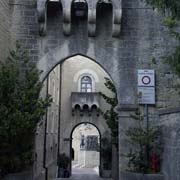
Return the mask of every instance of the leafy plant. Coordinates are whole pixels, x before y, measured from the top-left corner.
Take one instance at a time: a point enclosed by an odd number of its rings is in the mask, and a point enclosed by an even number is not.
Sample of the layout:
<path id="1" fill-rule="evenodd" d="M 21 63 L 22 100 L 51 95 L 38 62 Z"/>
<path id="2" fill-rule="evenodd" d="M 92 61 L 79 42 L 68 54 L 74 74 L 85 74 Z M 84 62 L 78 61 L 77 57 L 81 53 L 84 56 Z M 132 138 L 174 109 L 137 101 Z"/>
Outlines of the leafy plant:
<path id="1" fill-rule="evenodd" d="M 163 12 L 167 12 L 167 11 L 172 14 L 170 15 L 175 18 L 180 19 L 180 10 L 179 12 L 180 6 L 180 1 L 178 0 L 145 0 L 147 4 L 149 4 L 155 8 L 157 8 L 163 11 Z"/>
<path id="2" fill-rule="evenodd" d="M 111 159 L 112 155 L 112 145 L 110 141 L 109 142 L 108 138 L 102 138 L 101 141 L 101 153 L 103 164 L 103 168 L 106 170 L 110 170 L 112 166 L 112 157 Z"/>
<path id="3" fill-rule="evenodd" d="M 30 63 L 26 52 L 22 50 L 22 49 L 18 43 L 15 50 L 11 50 L 8 57 L 6 61 L 0 64 L 0 170 L 1 174 L 3 174 L 21 171 L 31 165 L 33 161 L 33 156 L 34 136 L 37 124 L 42 117 L 45 113 L 46 109 L 50 104 L 50 97 L 43 99 L 39 97 L 39 93 L 42 87 L 42 84 L 39 79 L 40 72 Z"/>
<path id="4" fill-rule="evenodd" d="M 129 152 L 126 156 L 128 159 L 128 170 L 130 171 L 144 173 L 149 173 L 153 171 L 158 172 L 160 171 L 160 166 L 162 150 L 161 132 L 159 128 L 157 126 L 149 125 L 148 131 L 145 127 L 143 117 L 140 112 L 139 109 L 136 113 L 136 114 L 130 116 L 136 121 L 136 123 L 135 127 L 130 128 L 126 131 L 126 135 L 128 138 L 129 143 L 133 146 L 133 150 L 131 147 Z M 156 157 L 156 164 L 154 164 L 155 168 L 153 170 L 152 166 L 153 166 L 152 162 L 154 157 Z"/>
<path id="5" fill-rule="evenodd" d="M 67 154 L 63 153 L 59 155 L 58 158 L 58 162 L 57 163 L 59 168 L 67 169 L 70 162 L 70 158 L 65 155 Z"/>
<path id="6" fill-rule="evenodd" d="M 118 142 L 118 114 L 115 110 L 116 105 L 117 107 L 118 102 L 116 89 L 113 83 L 109 78 L 105 77 L 104 80 L 105 78 L 105 85 L 107 88 L 108 89 L 113 93 L 113 97 L 109 97 L 103 93 L 101 91 L 100 94 L 110 106 L 110 110 L 109 108 L 106 112 L 103 112 L 101 111 L 102 114 L 107 123 L 107 124 L 111 131 L 112 140 L 115 145 L 117 146 Z"/>

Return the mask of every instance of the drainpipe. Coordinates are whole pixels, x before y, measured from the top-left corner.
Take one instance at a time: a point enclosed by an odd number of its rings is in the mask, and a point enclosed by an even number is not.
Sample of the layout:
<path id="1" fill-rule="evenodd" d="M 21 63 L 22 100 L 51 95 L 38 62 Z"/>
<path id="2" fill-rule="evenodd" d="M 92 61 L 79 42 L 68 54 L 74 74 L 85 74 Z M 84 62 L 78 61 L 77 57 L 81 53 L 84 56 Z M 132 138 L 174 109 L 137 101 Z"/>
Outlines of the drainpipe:
<path id="1" fill-rule="evenodd" d="M 43 160 L 43 167 L 45 170 L 45 180 L 47 180 L 47 176 L 48 170 L 46 166 L 46 142 L 47 138 L 46 134 L 47 130 L 47 120 L 48 116 L 47 118 L 48 114 L 48 108 L 46 108 L 45 123 L 45 128 L 44 132 L 45 130 L 44 135 L 44 145 Z M 49 81 L 49 77 L 47 77 L 47 83 L 46 96 L 48 96 Z"/>

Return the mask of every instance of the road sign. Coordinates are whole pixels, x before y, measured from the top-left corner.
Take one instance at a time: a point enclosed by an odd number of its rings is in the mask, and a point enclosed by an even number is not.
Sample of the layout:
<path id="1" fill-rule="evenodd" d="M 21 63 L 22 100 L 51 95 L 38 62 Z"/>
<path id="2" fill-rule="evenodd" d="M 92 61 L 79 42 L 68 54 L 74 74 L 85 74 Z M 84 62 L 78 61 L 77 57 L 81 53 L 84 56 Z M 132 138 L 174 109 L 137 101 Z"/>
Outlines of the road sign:
<path id="1" fill-rule="evenodd" d="M 142 87 L 151 86 L 149 87 L 155 86 L 154 70 L 138 70 L 138 86 L 144 86 Z"/>
<path id="2" fill-rule="evenodd" d="M 155 104 L 155 88 L 153 87 L 138 87 L 138 100 L 139 104 Z"/>
<path id="3" fill-rule="evenodd" d="M 138 100 L 139 104 L 155 104 L 155 75 L 154 70 L 144 70 L 140 69 L 142 70 L 138 70 Z"/>

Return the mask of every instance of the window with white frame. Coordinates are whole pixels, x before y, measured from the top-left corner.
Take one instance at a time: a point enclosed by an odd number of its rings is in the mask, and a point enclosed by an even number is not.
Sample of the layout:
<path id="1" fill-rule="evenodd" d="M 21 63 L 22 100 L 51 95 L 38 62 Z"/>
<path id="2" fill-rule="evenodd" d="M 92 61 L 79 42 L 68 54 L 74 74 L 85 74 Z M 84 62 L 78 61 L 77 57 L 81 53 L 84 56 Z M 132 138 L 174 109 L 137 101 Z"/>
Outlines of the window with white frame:
<path id="1" fill-rule="evenodd" d="M 83 76 L 81 79 L 81 86 L 79 87 L 81 87 L 80 91 L 83 92 L 92 92 L 92 79 L 88 76 Z"/>

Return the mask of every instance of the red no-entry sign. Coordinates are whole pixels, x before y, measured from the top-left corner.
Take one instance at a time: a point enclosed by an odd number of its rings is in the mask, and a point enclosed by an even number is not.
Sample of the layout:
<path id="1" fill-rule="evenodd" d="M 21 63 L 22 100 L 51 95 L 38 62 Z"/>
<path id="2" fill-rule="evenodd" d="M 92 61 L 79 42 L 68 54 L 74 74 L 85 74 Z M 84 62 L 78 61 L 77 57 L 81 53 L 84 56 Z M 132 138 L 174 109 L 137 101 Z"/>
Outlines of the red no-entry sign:
<path id="1" fill-rule="evenodd" d="M 142 79 L 142 84 L 146 85 L 150 84 L 151 80 L 152 79 L 148 76 L 143 76 Z"/>

